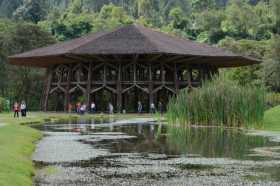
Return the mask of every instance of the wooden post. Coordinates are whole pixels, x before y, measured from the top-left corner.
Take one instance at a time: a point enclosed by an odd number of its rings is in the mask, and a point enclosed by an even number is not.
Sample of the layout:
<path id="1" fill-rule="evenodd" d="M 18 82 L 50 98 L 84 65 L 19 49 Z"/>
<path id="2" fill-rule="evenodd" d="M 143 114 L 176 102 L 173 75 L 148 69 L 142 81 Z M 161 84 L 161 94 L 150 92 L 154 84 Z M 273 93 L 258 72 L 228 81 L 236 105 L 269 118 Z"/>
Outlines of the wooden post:
<path id="1" fill-rule="evenodd" d="M 89 62 L 88 71 L 87 85 L 86 96 L 86 100 L 88 111 L 90 110 L 90 94 L 92 82 L 92 62 Z"/>
<path id="2" fill-rule="evenodd" d="M 150 107 L 153 102 L 154 104 L 153 89 L 153 79 L 152 75 L 153 77 L 152 71 L 152 67 L 150 63 L 149 66 L 149 107 L 148 107 L 151 113 Z"/>
<path id="3" fill-rule="evenodd" d="M 174 67 L 174 81 L 176 94 L 180 93 L 179 92 L 179 88 L 178 73 L 177 65 L 175 62 Z"/>
<path id="4" fill-rule="evenodd" d="M 191 90 L 192 88 L 192 68 L 188 67 L 187 69 L 188 73 L 188 89 Z"/>
<path id="5" fill-rule="evenodd" d="M 68 67 L 67 82 L 66 92 L 65 94 L 66 100 L 65 111 L 68 111 L 68 105 L 69 105 L 71 100 L 70 99 L 70 90 L 71 80 L 72 70 L 71 66 Z"/>
<path id="6" fill-rule="evenodd" d="M 43 93 L 43 98 L 42 98 L 43 100 L 42 109 L 45 113 L 47 111 L 48 105 L 49 93 L 51 86 L 52 79 L 53 67 L 49 67 L 47 70 L 46 75 L 46 84 L 45 89 Z"/>
<path id="7" fill-rule="evenodd" d="M 121 64 L 118 64 L 118 72 L 117 87 L 117 104 L 118 112 L 121 113 L 122 107 L 122 94 L 121 79 L 121 74 L 122 76 L 121 72 L 122 74 L 121 69 Z"/>

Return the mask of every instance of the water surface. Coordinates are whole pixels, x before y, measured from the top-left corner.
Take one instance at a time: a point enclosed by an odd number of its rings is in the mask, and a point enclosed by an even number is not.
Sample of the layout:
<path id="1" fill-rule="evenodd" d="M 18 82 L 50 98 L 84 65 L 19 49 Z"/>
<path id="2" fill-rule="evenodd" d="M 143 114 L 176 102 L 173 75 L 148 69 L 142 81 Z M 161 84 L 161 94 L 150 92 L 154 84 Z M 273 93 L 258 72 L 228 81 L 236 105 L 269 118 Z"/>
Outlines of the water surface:
<path id="1" fill-rule="evenodd" d="M 263 148 L 275 149 L 279 146 L 278 142 L 271 141 L 268 137 L 248 135 L 242 130 L 225 129 L 212 127 L 210 128 L 171 128 L 159 123 L 143 119 L 123 121 L 107 120 L 80 120 L 62 121 L 55 123 L 47 123 L 41 126 L 34 126 L 38 129 L 44 131 L 45 137 L 39 144 L 34 156 L 34 162 L 40 167 L 52 166 L 59 170 L 56 174 L 47 175 L 43 172 L 39 173 L 34 182 L 38 185 L 66 184 L 71 185 L 96 185 L 100 184 L 117 185 L 123 182 L 126 185 L 156 184 L 154 185 L 174 184 L 183 185 L 187 182 L 193 185 L 200 183 L 197 174 L 210 179 L 204 184 L 227 184 L 234 181 L 238 186 L 253 180 L 246 177 L 257 177 L 256 173 L 264 174 L 265 172 L 273 176 L 268 180 L 271 185 L 277 184 L 277 179 L 272 179 L 277 172 L 279 172 L 278 155 L 273 156 L 264 152 Z M 257 170 L 255 166 L 265 165 L 269 166 L 273 165 L 275 171 L 268 173 L 265 168 Z M 230 176 L 225 173 L 229 169 L 233 172 Z M 173 178 L 167 182 L 163 181 L 168 178 Z M 252 182 L 258 182 L 261 180 L 257 179 Z M 143 178 L 145 182 L 140 181 L 138 180 Z M 263 184 L 268 184 L 266 179 Z M 69 177 L 72 174 L 76 176 Z"/>

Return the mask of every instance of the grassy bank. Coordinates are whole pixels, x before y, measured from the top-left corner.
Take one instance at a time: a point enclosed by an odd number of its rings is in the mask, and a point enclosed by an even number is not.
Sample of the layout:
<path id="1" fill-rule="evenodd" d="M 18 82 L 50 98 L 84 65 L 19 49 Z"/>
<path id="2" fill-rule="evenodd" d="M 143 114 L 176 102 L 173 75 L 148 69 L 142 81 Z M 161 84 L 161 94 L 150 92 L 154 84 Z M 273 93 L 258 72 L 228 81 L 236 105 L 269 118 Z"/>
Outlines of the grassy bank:
<path id="1" fill-rule="evenodd" d="M 6 124 L 0 128 L 0 186 L 32 186 L 32 177 L 35 172 L 35 170 L 32 164 L 32 160 L 31 158 L 32 154 L 35 149 L 35 142 L 41 138 L 41 134 L 40 131 L 35 130 L 27 126 L 28 124 L 33 123 L 42 123 L 48 120 L 53 120 L 75 118 L 83 117 L 83 119 L 97 118 L 104 117 L 108 117 L 108 115 L 89 115 L 80 116 L 75 114 L 71 114 L 43 113 L 37 112 L 39 113 L 32 113 L 26 118 L 13 118 L 12 113 L 6 114 L 0 114 L 0 124 Z M 137 116 L 134 114 L 129 114 L 125 115 L 115 115 L 111 117 L 118 119 L 123 119 L 134 118 Z M 145 114 L 140 117 L 151 117 Z"/>
<path id="2" fill-rule="evenodd" d="M 271 131 L 275 131 L 280 132 L 280 106 L 275 106 L 277 107 L 274 107 L 266 111 L 264 117 L 264 130 Z"/>
<path id="3" fill-rule="evenodd" d="M 43 121 L 41 116 L 32 116 L 32 118 L 20 119 L 15 119 L 11 117 L 11 114 L 0 114 L 0 123 L 6 125 L 0 128 L 0 186 L 15 186 L 20 185 L 24 186 L 32 185 L 32 177 L 34 174 L 34 169 L 32 163 L 31 156 L 35 148 L 35 141 L 41 138 L 41 133 L 38 131 L 26 126 L 20 125 L 23 122 L 39 122 Z"/>

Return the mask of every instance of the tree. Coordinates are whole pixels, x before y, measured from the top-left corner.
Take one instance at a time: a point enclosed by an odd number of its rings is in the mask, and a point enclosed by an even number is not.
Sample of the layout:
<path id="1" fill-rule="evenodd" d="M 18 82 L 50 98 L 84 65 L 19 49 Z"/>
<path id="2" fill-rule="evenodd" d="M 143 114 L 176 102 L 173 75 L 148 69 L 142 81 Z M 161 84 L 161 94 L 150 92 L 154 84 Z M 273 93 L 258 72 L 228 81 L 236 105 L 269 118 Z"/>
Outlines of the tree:
<path id="1" fill-rule="evenodd" d="M 208 9 L 208 10 L 211 9 L 215 8 L 216 6 L 216 0 L 191 0 L 191 2 L 192 8 L 196 10 L 196 11 L 200 11 Z"/>
<path id="2" fill-rule="evenodd" d="M 266 57 L 266 61 L 263 65 L 265 70 L 264 72 L 265 72 L 264 76 L 266 84 L 269 87 L 274 91 L 280 92 L 280 49 L 280 35 L 274 35 L 270 41 L 270 52 Z"/>
<path id="3" fill-rule="evenodd" d="M 16 19 L 28 21 L 30 21 L 34 23 L 37 23 L 45 18 L 47 14 L 47 5 L 45 0 L 25 0 L 22 6 L 21 6 L 14 12 L 13 17 Z"/>
<path id="4" fill-rule="evenodd" d="M 273 31 L 276 34 L 280 34 L 280 1 L 278 0 L 271 0 L 271 7 L 273 15 L 274 24 L 275 24 Z"/>
<path id="5" fill-rule="evenodd" d="M 30 69 L 32 68 L 13 66 L 7 65 L 7 56 L 22 52 L 36 48 L 42 47 L 55 42 L 54 38 L 48 33 L 43 31 L 37 26 L 33 24 L 27 23 L 13 23 L 8 30 L 0 31 L 0 38 L 1 58 L 0 65 L 4 65 L 6 69 L 3 75 L 2 71 L 1 82 L 5 82 L 5 90 L 0 91 L 3 95 L 2 96 L 10 98 L 11 100 L 15 100 L 19 101 L 24 100 L 28 102 L 30 109 L 39 108 L 40 97 L 43 87 L 43 83 L 44 71 L 36 69 Z"/>
<path id="6" fill-rule="evenodd" d="M 264 41 L 244 40 L 246 39 L 236 41 L 232 38 L 227 37 L 223 40 L 220 41 L 219 46 L 238 54 L 245 56 L 248 56 L 256 58 L 262 60 L 263 58 L 269 50 L 269 43 L 268 41 Z M 226 74 L 227 72 L 231 78 L 239 83 L 239 84 L 244 85 L 248 84 L 255 85 L 259 85 L 263 83 L 263 76 L 262 74 L 263 70 L 261 65 L 254 65 L 252 66 L 242 67 L 226 70 Z"/>

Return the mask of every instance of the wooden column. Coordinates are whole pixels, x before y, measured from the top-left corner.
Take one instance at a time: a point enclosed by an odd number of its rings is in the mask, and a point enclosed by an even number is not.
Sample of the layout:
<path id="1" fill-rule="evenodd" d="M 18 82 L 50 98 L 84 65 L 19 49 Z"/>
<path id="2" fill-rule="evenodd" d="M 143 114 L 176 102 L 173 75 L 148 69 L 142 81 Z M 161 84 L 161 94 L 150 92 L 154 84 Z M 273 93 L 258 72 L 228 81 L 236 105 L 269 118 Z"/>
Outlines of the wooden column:
<path id="1" fill-rule="evenodd" d="M 188 67 L 187 69 L 188 73 L 188 87 L 190 91 L 192 88 L 192 68 Z"/>
<path id="2" fill-rule="evenodd" d="M 65 107 L 65 111 L 68 111 L 68 106 L 70 103 L 71 102 L 70 97 L 70 90 L 71 80 L 72 70 L 71 66 L 68 66 L 67 82 L 67 84 L 65 96 L 66 102 Z"/>
<path id="3" fill-rule="evenodd" d="M 88 69 L 87 85 L 86 96 L 86 100 L 88 111 L 90 110 L 90 94 L 92 82 L 92 62 L 89 62 Z"/>
<path id="4" fill-rule="evenodd" d="M 122 94 L 121 79 L 121 72 L 122 74 L 121 69 L 121 65 L 119 62 L 118 67 L 118 72 L 117 87 L 117 104 L 118 112 L 121 113 L 122 107 Z"/>
<path id="5" fill-rule="evenodd" d="M 153 88 L 153 79 L 152 74 L 153 76 L 152 71 L 152 67 L 150 63 L 149 66 L 149 109 L 151 113 L 150 107 L 152 103 L 156 104 L 154 103 Z"/>
<path id="6" fill-rule="evenodd" d="M 46 75 L 46 85 L 43 93 L 42 104 L 42 109 L 45 113 L 47 110 L 48 106 L 49 92 L 51 87 L 52 77 L 53 69 L 54 69 L 53 67 L 49 67 L 47 70 Z"/>
<path id="7" fill-rule="evenodd" d="M 179 92 L 179 88 L 178 73 L 177 65 L 175 62 L 174 67 L 174 82 L 176 94 L 180 93 Z"/>

